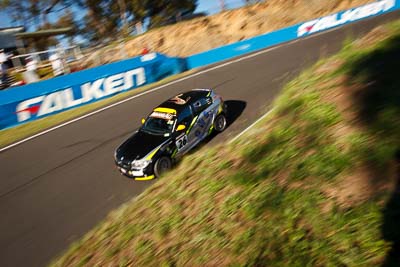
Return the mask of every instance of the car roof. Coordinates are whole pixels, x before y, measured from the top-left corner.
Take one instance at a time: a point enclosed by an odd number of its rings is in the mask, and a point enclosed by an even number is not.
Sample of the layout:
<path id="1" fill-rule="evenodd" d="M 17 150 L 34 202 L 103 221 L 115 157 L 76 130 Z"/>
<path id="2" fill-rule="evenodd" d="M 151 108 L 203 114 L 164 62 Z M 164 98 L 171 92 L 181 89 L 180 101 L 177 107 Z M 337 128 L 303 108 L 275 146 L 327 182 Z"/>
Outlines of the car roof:
<path id="1" fill-rule="evenodd" d="M 178 114 L 187 106 L 192 104 L 198 100 L 204 97 L 211 95 L 212 91 L 211 89 L 194 89 L 177 95 L 169 99 L 158 106 L 154 109 L 154 110 L 162 108 L 171 109 L 175 110 Z"/>

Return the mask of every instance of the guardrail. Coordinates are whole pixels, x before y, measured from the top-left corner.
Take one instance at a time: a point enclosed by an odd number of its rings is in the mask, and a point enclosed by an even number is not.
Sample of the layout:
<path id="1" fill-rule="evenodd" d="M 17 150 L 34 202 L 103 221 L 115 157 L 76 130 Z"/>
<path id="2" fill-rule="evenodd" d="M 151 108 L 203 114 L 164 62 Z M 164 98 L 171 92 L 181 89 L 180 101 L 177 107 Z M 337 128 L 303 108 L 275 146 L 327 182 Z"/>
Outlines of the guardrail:
<path id="1" fill-rule="evenodd" d="M 379 15 L 400 9 L 400 0 L 381 0 L 372 3 L 319 18 L 276 31 L 193 55 L 185 59 L 167 57 L 163 55 L 154 53 L 97 67 L 39 82 L 6 90 L 0 92 L 0 129 L 6 128 L 47 116 L 109 97 L 118 93 L 136 88 L 159 80 L 169 75 L 176 74 L 186 70 L 205 66 L 226 60 L 292 40 L 370 17 Z"/>

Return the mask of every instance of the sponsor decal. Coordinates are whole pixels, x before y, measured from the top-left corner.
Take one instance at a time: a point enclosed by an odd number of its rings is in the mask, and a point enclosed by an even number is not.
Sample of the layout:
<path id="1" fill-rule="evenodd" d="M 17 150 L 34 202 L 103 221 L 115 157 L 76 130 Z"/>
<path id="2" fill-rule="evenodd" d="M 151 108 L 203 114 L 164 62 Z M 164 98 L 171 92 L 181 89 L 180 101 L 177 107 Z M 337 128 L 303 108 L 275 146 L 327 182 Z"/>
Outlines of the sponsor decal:
<path id="1" fill-rule="evenodd" d="M 174 115 L 169 113 L 165 113 L 154 111 L 150 114 L 150 117 L 163 119 L 166 120 L 172 120 Z"/>
<path id="2" fill-rule="evenodd" d="M 126 90 L 142 85 L 146 82 L 145 72 L 144 68 L 137 68 L 126 72 L 113 75 L 83 84 L 79 88 L 75 88 L 80 92 L 74 92 L 73 88 L 69 88 L 51 93 L 47 95 L 40 96 L 23 101 L 18 104 L 16 108 L 18 123 L 30 119 L 33 115 L 39 117 L 86 103 Z"/>
<path id="3" fill-rule="evenodd" d="M 246 50 L 248 49 L 252 46 L 250 44 L 244 44 L 235 48 L 233 49 L 237 51 Z"/>
<path id="4" fill-rule="evenodd" d="M 324 17 L 303 23 L 297 30 L 297 36 L 299 37 L 317 32 L 331 28 L 364 18 L 380 13 L 385 12 L 395 7 L 396 1 L 394 0 L 383 0 L 376 2 L 359 7 L 342 12 L 334 14 Z"/>
<path id="5" fill-rule="evenodd" d="M 198 123 L 198 125 L 202 128 L 204 128 L 206 124 L 206 122 L 203 118 L 199 118 Z"/>
<path id="6" fill-rule="evenodd" d="M 144 55 L 140 58 L 141 62 L 151 61 L 152 60 L 156 59 L 157 55 L 156 53 L 150 53 L 145 55 Z"/>
<path id="7" fill-rule="evenodd" d="M 204 111 L 203 114 L 204 117 L 208 119 L 212 112 L 210 111 Z"/>
<path id="8" fill-rule="evenodd" d="M 188 144 L 188 140 L 187 135 L 183 135 L 183 136 L 176 139 L 176 146 L 178 150 L 179 151 Z"/>

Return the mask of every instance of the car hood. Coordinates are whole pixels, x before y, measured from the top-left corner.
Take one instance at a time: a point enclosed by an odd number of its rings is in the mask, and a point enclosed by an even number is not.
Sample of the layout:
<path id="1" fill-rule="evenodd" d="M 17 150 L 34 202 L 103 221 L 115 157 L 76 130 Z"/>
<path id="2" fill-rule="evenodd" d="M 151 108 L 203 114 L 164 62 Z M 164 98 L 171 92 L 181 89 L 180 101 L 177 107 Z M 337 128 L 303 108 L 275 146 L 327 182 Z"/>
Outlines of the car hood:
<path id="1" fill-rule="evenodd" d="M 146 133 L 142 131 L 139 131 L 134 134 L 117 148 L 116 153 L 116 159 L 119 161 L 131 161 L 137 159 L 141 159 L 151 152 L 153 150 L 168 140 L 171 137 L 167 137 L 160 135 L 154 135 Z"/>

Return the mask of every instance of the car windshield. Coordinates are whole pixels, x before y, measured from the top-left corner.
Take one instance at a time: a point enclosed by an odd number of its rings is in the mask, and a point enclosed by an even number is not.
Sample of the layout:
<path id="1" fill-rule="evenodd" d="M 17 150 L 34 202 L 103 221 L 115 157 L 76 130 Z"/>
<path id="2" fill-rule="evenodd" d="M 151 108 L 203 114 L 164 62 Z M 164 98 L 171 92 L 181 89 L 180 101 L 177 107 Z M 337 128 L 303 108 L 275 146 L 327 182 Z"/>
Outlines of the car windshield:
<path id="1" fill-rule="evenodd" d="M 161 118 L 155 117 L 150 117 L 152 116 L 148 117 L 141 129 L 143 131 L 151 134 L 160 135 L 168 134 L 172 132 L 175 122 L 175 117 L 170 119 Z"/>

